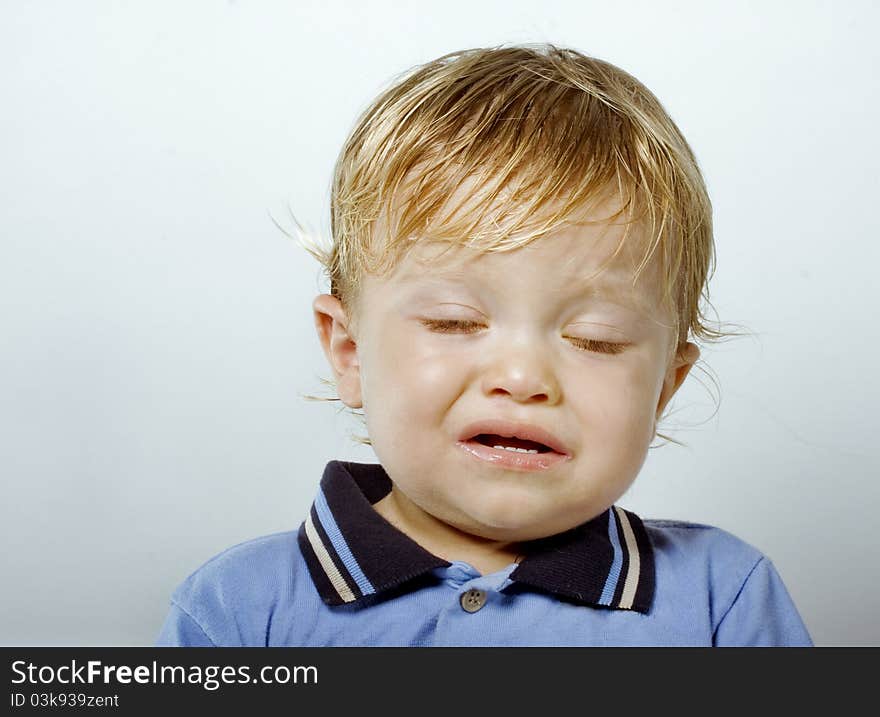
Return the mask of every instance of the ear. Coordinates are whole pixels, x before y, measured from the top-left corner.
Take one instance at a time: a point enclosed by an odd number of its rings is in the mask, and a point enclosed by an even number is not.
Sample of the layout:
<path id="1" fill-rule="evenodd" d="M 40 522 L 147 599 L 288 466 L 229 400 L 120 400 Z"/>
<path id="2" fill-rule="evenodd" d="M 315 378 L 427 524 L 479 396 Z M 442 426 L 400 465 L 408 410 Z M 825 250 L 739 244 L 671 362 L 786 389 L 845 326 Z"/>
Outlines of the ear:
<path id="1" fill-rule="evenodd" d="M 677 352 L 667 370 L 659 399 L 655 416 L 655 422 L 660 419 L 662 413 L 669 401 L 679 388 L 695 363 L 699 358 L 701 350 L 694 344 L 688 341 L 684 348 Z"/>
<path id="2" fill-rule="evenodd" d="M 360 366 L 356 343 L 349 330 L 350 320 L 338 298 L 329 294 L 320 294 L 313 302 L 315 326 L 325 355 L 333 371 L 340 400 L 349 408 L 359 408 L 363 406 L 361 393 Z"/>

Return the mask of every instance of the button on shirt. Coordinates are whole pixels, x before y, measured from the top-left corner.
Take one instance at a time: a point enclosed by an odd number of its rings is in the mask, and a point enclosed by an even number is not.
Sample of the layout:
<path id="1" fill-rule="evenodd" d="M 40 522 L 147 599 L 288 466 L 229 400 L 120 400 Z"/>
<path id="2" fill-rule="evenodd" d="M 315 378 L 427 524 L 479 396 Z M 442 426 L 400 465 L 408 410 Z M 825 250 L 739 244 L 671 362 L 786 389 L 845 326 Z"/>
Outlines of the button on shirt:
<path id="1" fill-rule="evenodd" d="M 474 588 L 471 588 L 462 594 L 460 602 L 464 610 L 472 613 L 477 611 L 482 608 L 486 601 L 487 594 L 485 591 Z"/>
<path id="2" fill-rule="evenodd" d="M 330 460 L 325 469 L 315 502 L 300 529 L 255 539 L 230 548 L 202 565 L 176 589 L 157 646 L 611 646 L 812 645 L 810 637 L 775 568 L 759 551 L 725 531 L 708 526 L 677 521 L 645 520 L 616 506 L 567 533 L 526 543 L 522 561 L 485 576 L 461 560 L 450 562 L 429 553 L 379 515 L 371 506 L 391 491 L 391 481 L 381 465 Z"/>

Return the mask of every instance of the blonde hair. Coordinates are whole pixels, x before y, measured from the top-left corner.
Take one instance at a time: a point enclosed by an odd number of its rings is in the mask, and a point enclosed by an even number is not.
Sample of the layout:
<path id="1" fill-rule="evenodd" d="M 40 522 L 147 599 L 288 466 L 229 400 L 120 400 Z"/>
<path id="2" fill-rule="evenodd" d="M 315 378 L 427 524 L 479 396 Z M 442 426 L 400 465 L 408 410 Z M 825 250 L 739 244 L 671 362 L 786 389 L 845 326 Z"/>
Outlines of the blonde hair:
<path id="1" fill-rule="evenodd" d="M 331 294 L 338 297 L 355 326 L 361 281 L 365 273 L 380 275 L 396 266 L 417 239 L 432 239 L 487 252 L 517 249 L 561 227 L 579 210 L 612 193 L 622 208 L 608 220 L 624 215 L 627 229 L 610 262 L 626 242 L 629 226 L 637 222 L 650 228 L 648 244 L 632 285 L 654 255 L 660 272 L 663 304 L 674 318 L 672 352 L 683 349 L 689 334 L 701 341 L 716 341 L 739 333 L 712 330 L 700 305 L 701 296 L 709 297 L 707 282 L 715 268 L 711 201 L 691 147 L 655 96 L 633 76 L 605 61 L 549 44 L 458 50 L 404 72 L 362 112 L 340 152 L 333 172 L 330 210 L 332 241 L 328 248 L 311 239 L 294 217 L 301 245 L 320 262 L 329 279 Z M 475 182 L 471 195 L 480 197 L 475 211 L 461 211 L 463 204 L 445 209 L 450 197 L 465 177 Z M 369 446 L 369 438 L 354 437 Z M 312 400 L 340 400 L 308 396 Z"/>

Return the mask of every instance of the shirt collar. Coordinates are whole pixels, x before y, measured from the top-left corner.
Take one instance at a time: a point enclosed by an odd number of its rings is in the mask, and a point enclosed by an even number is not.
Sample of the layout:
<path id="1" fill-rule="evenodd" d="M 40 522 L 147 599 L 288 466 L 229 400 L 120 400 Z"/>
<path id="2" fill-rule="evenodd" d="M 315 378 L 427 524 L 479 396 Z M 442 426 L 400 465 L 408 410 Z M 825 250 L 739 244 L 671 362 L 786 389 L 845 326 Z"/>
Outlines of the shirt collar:
<path id="1" fill-rule="evenodd" d="M 298 534 L 298 541 L 315 586 L 326 604 L 367 603 L 369 596 L 406 588 L 435 569 L 450 566 L 450 562 L 430 553 L 382 517 L 371 506 L 391 491 L 391 480 L 381 465 L 332 460 L 326 465 L 317 496 Z M 525 556 L 509 576 L 512 581 L 548 592 L 577 603 L 647 613 L 652 603 L 655 585 L 653 549 L 642 521 L 632 512 L 613 506 L 595 518 L 566 532 L 526 543 Z"/>

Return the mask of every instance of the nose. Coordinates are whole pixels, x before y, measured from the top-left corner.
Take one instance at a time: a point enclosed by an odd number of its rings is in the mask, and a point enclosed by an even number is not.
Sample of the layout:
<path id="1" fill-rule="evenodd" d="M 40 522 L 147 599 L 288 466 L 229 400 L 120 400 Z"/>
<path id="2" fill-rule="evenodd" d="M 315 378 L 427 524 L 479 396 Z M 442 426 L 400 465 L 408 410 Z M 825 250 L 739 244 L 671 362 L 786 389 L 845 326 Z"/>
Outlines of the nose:
<path id="1" fill-rule="evenodd" d="M 483 380 L 483 391 L 487 396 L 506 395 L 518 402 L 537 402 L 554 404 L 559 401 L 561 391 L 555 374 L 548 362 L 542 357 L 540 349 L 526 346 L 515 350 L 508 349 L 505 355 L 494 360 L 484 373 Z"/>

